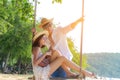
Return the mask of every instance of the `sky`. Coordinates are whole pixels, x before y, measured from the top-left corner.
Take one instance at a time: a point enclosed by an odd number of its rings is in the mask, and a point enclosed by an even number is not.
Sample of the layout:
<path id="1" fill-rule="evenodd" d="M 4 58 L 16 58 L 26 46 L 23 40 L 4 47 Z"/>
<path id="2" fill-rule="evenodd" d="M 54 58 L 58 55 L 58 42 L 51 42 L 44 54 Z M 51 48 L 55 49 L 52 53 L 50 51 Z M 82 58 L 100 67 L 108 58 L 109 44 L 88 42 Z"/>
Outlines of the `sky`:
<path id="1" fill-rule="evenodd" d="M 120 30 L 120 4 L 120 0 L 84 0 L 84 23 L 83 28 L 84 26 L 83 41 L 83 53 L 88 53 L 105 52 L 111 52 L 115 53 L 120 52 L 120 36 L 119 38 Z M 82 0 L 62 0 L 62 4 L 57 4 L 59 3 L 52 4 L 52 0 L 37 0 L 41 2 L 39 3 L 41 4 L 37 5 L 37 19 L 41 19 L 43 17 L 49 18 L 54 18 L 53 22 L 57 25 L 63 27 L 67 25 L 81 17 L 82 13 Z M 81 23 L 79 23 L 74 30 L 73 30 L 67 34 L 67 36 L 72 38 L 74 41 L 75 46 L 77 47 L 78 51 L 80 51 L 80 45 L 81 27 Z"/>

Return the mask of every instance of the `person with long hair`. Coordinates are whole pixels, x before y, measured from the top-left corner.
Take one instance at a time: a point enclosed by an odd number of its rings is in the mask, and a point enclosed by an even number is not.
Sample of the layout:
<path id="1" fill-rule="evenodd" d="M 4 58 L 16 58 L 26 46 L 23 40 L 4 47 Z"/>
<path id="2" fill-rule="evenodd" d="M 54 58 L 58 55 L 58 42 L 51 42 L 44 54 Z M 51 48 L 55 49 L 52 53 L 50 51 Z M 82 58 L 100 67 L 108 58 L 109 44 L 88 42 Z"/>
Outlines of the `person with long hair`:
<path id="1" fill-rule="evenodd" d="M 41 49 L 45 47 L 47 38 L 47 33 L 48 35 L 47 31 L 42 31 L 44 32 L 40 32 L 34 35 L 36 36 L 33 37 L 33 41 L 32 48 L 33 46 L 32 51 L 32 59 L 33 71 L 35 76 L 35 80 L 45 80 L 49 79 L 49 78 L 53 72 L 55 72 L 60 66 L 62 67 L 64 65 L 70 68 L 71 69 L 76 70 L 74 71 L 80 72 L 80 67 L 76 64 L 68 59 L 66 57 L 62 56 L 60 52 L 55 50 L 50 50 L 50 48 L 47 52 L 43 53 L 42 53 Z M 90 77 L 94 77 L 94 75 L 92 73 L 85 70 L 82 70 L 82 73 L 86 76 Z M 63 68 L 64 70 L 64 67 Z"/>

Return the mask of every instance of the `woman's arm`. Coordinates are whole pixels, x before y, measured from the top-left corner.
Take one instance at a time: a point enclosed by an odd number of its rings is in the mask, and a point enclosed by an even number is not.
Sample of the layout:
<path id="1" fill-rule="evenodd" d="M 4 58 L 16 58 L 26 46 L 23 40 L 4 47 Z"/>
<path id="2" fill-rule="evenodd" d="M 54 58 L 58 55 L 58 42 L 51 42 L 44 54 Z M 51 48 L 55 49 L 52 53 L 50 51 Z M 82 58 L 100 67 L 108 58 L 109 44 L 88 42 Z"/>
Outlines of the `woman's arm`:
<path id="1" fill-rule="evenodd" d="M 32 50 L 34 57 L 33 56 L 33 61 L 34 65 L 38 65 L 45 57 L 46 55 L 45 54 L 43 55 L 39 58 L 37 57 L 38 55 L 36 54 L 39 54 L 40 50 L 39 51 L 39 47 L 33 47 L 33 50 Z"/>
<path id="2" fill-rule="evenodd" d="M 35 50 L 34 57 L 34 65 L 37 65 L 42 66 L 41 62 L 45 60 L 44 59 L 48 56 L 51 56 L 51 52 L 47 52 L 44 54 L 40 56 L 42 57 L 38 58 L 36 57 L 39 55 L 36 55 L 40 53 L 39 52 L 38 50 Z"/>
<path id="3" fill-rule="evenodd" d="M 45 60 L 46 54 L 43 54 L 40 58 L 36 59 L 35 65 L 39 65 L 43 60 L 44 58 Z"/>

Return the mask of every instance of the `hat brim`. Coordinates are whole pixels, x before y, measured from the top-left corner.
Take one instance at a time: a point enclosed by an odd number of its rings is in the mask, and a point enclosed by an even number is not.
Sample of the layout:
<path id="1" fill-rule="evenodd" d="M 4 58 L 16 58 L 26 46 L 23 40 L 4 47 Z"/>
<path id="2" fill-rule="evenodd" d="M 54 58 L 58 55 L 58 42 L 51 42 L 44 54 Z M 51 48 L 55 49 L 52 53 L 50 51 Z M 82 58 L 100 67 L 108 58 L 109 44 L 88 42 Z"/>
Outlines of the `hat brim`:
<path id="1" fill-rule="evenodd" d="M 36 39 L 40 36 L 44 34 L 47 36 L 49 35 L 48 31 L 44 31 L 36 33 L 34 37 L 33 36 L 33 41 L 34 43 Z"/>
<path id="2" fill-rule="evenodd" d="M 44 23 L 39 25 L 40 29 L 41 28 L 46 24 L 53 21 L 53 19 L 54 18 L 50 19 Z"/>

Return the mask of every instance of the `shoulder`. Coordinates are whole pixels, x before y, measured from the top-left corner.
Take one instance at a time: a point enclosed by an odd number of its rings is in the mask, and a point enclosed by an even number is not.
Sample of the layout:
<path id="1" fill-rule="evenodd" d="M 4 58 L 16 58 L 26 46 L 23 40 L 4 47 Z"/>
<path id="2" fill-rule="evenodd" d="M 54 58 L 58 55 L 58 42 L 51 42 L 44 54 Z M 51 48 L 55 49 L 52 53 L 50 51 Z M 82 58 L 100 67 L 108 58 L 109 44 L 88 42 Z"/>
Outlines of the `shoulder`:
<path id="1" fill-rule="evenodd" d="M 40 48 L 38 47 L 33 47 L 32 49 L 32 53 L 35 54 L 39 52 L 40 50 Z"/>
<path id="2" fill-rule="evenodd" d="M 59 26 L 55 28 L 53 32 L 53 33 L 57 34 L 55 33 L 61 33 L 63 31 L 63 27 Z"/>
<path id="3" fill-rule="evenodd" d="M 55 28 L 54 31 L 57 31 L 63 29 L 61 28 L 63 27 L 59 26 Z"/>

